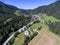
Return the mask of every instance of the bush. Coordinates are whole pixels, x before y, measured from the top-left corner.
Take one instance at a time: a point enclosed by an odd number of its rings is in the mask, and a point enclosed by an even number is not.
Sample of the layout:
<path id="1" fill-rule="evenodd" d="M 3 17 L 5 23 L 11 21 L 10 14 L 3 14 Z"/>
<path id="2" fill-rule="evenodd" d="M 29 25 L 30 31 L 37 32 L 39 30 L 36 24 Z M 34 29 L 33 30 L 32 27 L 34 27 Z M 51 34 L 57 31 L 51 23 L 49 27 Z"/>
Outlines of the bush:
<path id="1" fill-rule="evenodd" d="M 38 27 L 37 31 L 38 30 L 41 30 L 42 26 Z"/>
<path id="2" fill-rule="evenodd" d="M 34 22 L 34 24 L 37 23 L 41 22 L 38 20 Z"/>

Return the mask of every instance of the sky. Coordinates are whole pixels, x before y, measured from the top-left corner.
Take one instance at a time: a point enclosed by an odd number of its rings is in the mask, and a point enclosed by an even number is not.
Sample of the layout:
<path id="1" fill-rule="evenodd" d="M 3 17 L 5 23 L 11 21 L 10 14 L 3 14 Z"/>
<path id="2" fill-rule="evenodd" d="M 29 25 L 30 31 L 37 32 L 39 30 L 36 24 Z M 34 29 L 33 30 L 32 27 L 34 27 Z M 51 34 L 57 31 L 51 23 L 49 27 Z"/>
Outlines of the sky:
<path id="1" fill-rule="evenodd" d="M 1 1 L 7 4 L 15 6 L 22 9 L 33 9 L 39 7 L 39 6 L 48 5 L 56 1 L 57 0 L 0 0 Z"/>

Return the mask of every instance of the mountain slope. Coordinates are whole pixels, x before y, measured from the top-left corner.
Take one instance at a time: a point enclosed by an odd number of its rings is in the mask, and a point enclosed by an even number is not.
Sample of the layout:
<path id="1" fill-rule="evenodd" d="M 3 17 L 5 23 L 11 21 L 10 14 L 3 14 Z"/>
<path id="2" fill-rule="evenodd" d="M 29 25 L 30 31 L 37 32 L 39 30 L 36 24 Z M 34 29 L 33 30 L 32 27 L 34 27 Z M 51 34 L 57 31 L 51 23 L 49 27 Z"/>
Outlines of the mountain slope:
<path id="1" fill-rule="evenodd" d="M 3 42 L 13 33 L 23 26 L 30 22 L 31 18 L 30 14 L 31 15 L 34 14 L 32 15 L 37 14 L 38 16 L 38 13 L 46 13 L 46 14 L 57 18 L 60 19 L 60 1 L 56 1 L 56 2 L 46 6 L 42 6 L 34 9 L 32 10 L 18 9 L 17 7 L 3 3 L 4 2 L 0 2 L 0 44 L 2 45 Z M 55 35 L 51 33 L 49 33 L 53 36 L 55 36 L 57 35 Z M 43 39 L 46 38 L 46 37 L 42 35 Z M 46 35 L 48 38 L 49 40 L 48 34 L 46 34 Z M 45 30 L 42 30 L 43 34 Z M 27 15 L 27 16 L 24 15 L 28 14 Z M 56 20 L 54 17 L 53 20 L 55 19 Z M 58 37 L 54 38 L 56 39 Z M 42 28 L 45 29 L 47 28 Z M 48 31 L 46 32 L 48 33 Z M 49 18 L 49 20 L 50 20 L 50 19 Z M 52 20 L 52 19 L 51 18 L 51 20 Z M 38 27 L 38 24 L 37 25 Z M 39 26 L 40 26 L 40 25 L 39 24 Z M 54 27 L 54 26 L 53 25 L 53 27 Z M 52 36 L 52 38 L 53 38 L 53 37 Z M 59 39 L 59 41 L 60 41 L 60 40 Z"/>
<path id="2" fill-rule="evenodd" d="M 0 2 L 0 45 L 2 45 L 3 42 L 13 33 L 23 26 L 30 22 L 30 20 L 31 16 L 25 16 L 22 10 L 23 9 L 18 9 L 17 7 L 3 3 L 4 2 Z"/>
<path id="3" fill-rule="evenodd" d="M 33 13 L 37 14 L 40 13 L 45 13 L 49 15 L 51 15 L 55 17 L 60 19 L 60 1 L 57 1 L 49 5 L 43 6 L 41 6 L 37 8 L 33 9 Z"/>

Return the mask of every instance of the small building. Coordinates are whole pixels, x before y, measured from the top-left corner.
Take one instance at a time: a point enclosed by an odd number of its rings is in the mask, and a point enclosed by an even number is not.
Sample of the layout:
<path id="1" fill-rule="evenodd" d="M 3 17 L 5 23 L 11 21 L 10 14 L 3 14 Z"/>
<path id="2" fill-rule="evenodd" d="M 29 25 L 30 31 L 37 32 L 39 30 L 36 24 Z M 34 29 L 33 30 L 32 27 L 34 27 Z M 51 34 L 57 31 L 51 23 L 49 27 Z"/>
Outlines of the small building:
<path id="1" fill-rule="evenodd" d="M 27 29 L 27 27 L 25 26 L 23 26 L 23 31 L 26 31 Z"/>
<path id="2" fill-rule="evenodd" d="M 27 30 L 23 33 L 25 33 L 25 35 L 29 36 L 30 35 L 30 31 Z"/>

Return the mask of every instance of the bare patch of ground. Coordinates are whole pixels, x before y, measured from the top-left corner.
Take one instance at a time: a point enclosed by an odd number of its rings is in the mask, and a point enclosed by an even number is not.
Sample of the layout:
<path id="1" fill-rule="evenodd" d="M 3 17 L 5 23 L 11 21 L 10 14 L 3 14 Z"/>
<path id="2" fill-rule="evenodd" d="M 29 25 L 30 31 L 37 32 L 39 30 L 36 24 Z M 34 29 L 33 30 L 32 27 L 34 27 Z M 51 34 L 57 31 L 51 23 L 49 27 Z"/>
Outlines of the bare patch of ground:
<path id="1" fill-rule="evenodd" d="M 48 30 L 43 28 L 41 31 L 40 29 L 40 31 L 36 37 L 32 39 L 28 45 L 56 45 L 56 42 L 58 38 L 58 36 L 57 36 L 53 33 L 49 31 Z"/>

